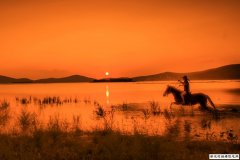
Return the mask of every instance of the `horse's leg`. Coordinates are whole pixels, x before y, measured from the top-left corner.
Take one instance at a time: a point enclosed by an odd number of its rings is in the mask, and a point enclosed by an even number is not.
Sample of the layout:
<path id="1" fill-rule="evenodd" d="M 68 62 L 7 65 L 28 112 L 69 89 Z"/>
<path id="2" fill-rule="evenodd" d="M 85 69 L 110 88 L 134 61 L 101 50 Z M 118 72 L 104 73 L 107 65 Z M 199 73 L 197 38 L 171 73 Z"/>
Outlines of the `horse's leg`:
<path id="1" fill-rule="evenodd" d="M 174 103 L 175 105 L 175 102 L 171 102 L 170 105 L 170 109 Z"/>
<path id="2" fill-rule="evenodd" d="M 191 115 L 194 116 L 194 112 L 193 105 L 191 105 Z"/>
<path id="3" fill-rule="evenodd" d="M 184 105 L 185 104 L 181 103 L 179 113 L 180 111 L 180 113 L 183 117 L 185 110 L 184 109 Z"/>
<path id="4" fill-rule="evenodd" d="M 190 104 L 192 113 L 193 113 L 193 106 L 194 105 Z"/>
<path id="5" fill-rule="evenodd" d="M 170 111 L 172 111 L 172 105 L 177 104 L 176 102 L 171 102 L 170 107 Z"/>
<path id="6" fill-rule="evenodd" d="M 206 101 L 208 100 L 211 105 L 214 109 L 215 111 L 216 109 L 216 108 L 210 97 L 207 95 L 205 95 L 207 100 Z"/>
<path id="7" fill-rule="evenodd" d="M 193 107 L 194 101 L 191 101 L 193 100 L 189 98 L 189 104 L 191 108 L 192 113 L 193 115 Z"/>
<path id="8" fill-rule="evenodd" d="M 201 101 L 199 102 L 201 107 L 201 108 L 206 109 L 207 109 L 207 102 L 205 101 Z"/>

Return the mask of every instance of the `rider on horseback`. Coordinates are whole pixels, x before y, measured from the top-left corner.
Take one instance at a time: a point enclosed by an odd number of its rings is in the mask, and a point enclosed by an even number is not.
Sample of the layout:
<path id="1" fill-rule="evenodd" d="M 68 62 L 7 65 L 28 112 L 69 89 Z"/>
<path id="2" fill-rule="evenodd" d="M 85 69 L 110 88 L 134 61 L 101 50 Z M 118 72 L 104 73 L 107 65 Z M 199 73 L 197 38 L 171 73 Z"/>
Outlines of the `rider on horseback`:
<path id="1" fill-rule="evenodd" d="M 184 91 L 181 95 L 183 100 L 183 104 L 185 104 L 186 105 L 190 103 L 190 98 L 191 94 L 189 84 L 189 80 L 187 76 L 186 75 L 182 77 L 183 81 L 179 80 L 178 81 L 182 84 L 179 86 L 184 86 Z"/>

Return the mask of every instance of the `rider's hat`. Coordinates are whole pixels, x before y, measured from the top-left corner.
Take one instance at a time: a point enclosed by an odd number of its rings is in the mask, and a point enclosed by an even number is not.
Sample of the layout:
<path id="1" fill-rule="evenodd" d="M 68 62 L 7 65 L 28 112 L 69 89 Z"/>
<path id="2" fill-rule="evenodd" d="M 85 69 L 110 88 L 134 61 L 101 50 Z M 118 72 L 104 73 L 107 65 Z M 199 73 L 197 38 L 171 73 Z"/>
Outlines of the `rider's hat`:
<path id="1" fill-rule="evenodd" d="M 189 80 L 187 76 L 185 74 L 182 78 L 185 80 Z"/>

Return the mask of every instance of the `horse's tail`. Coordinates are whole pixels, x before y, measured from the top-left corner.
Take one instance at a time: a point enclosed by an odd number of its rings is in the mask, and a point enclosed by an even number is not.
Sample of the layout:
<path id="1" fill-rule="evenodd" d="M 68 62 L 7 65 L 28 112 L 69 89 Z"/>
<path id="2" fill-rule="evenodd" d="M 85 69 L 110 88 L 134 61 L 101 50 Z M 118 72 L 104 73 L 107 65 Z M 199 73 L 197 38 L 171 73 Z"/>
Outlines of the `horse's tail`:
<path id="1" fill-rule="evenodd" d="M 214 108 L 215 110 L 216 108 L 210 97 L 207 95 L 206 96 L 207 98 L 210 103 Z"/>

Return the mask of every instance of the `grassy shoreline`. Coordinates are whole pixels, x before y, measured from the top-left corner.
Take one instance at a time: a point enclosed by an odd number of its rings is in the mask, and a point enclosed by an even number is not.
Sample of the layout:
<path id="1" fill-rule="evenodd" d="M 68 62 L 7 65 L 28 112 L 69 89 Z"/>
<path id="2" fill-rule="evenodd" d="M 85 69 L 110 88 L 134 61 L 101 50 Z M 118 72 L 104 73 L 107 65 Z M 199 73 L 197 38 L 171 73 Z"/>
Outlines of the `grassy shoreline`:
<path id="1" fill-rule="evenodd" d="M 197 160 L 208 159 L 208 154 L 215 153 L 240 153 L 240 144 L 238 141 L 238 136 L 231 130 L 220 132 L 212 135 L 212 131 L 206 135 L 206 139 L 198 140 L 194 139 L 191 135 L 192 130 L 192 126 L 191 122 L 186 120 L 180 126 L 178 118 L 184 117 L 184 110 L 180 110 L 180 113 L 175 113 L 170 110 L 160 108 L 160 106 L 157 102 L 151 101 L 148 107 L 137 111 L 142 114 L 143 125 L 143 129 L 133 121 L 133 132 L 127 133 L 120 129 L 114 128 L 114 117 L 116 112 L 131 112 L 132 107 L 124 103 L 119 106 L 113 106 L 109 108 L 105 108 L 97 102 L 92 102 L 88 100 L 83 100 L 85 104 L 93 103 L 94 107 L 93 113 L 98 123 L 97 127 L 90 130 L 81 129 L 81 118 L 74 115 L 71 123 L 57 117 L 50 117 L 49 121 L 44 126 L 37 115 L 24 109 L 16 117 L 16 121 L 14 126 L 6 132 L 4 132 L 11 118 L 10 113 L 10 103 L 6 101 L 0 102 L 0 160 L 79 160 L 112 160 L 128 160 L 137 159 L 135 160 L 180 159 L 192 159 Z M 163 117 L 166 121 L 166 129 L 163 135 L 153 134 L 148 134 L 147 129 L 152 129 L 144 127 L 149 123 L 145 123 L 152 117 Z M 41 101 L 45 106 L 53 103 L 62 104 L 58 98 L 46 98 Z M 201 121 L 202 127 L 206 129 L 212 127 L 210 121 Z M 19 99 L 20 103 L 27 104 L 34 100 Z M 62 103 L 79 103 L 79 101 L 68 99 Z M 215 135 L 221 136 L 223 141 L 219 141 Z M 195 117 L 195 113 L 190 116 Z"/>
<path id="2" fill-rule="evenodd" d="M 47 131 L 39 130 L 35 130 L 32 135 L 27 135 L 23 134 L 17 135 L 8 135 L 0 134 L 0 160 L 6 160 L 19 159 L 23 160 L 46 159 L 44 160 L 63 159 L 73 160 L 78 159 L 101 159 L 115 159 L 113 160 L 120 159 L 152 159 L 193 159 L 197 160 L 208 159 L 208 154 L 213 153 L 240 153 L 240 144 L 225 142 L 200 141 L 184 140 L 179 141 L 170 136 L 148 136 L 140 134 L 129 135 L 125 135 L 121 133 L 108 130 L 98 130 L 84 133 L 79 131 L 71 132 L 64 132 L 45 130 Z"/>

